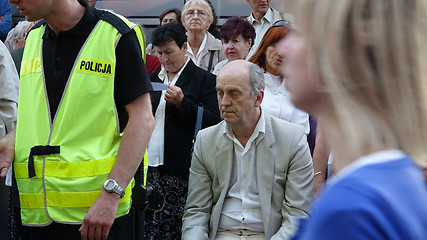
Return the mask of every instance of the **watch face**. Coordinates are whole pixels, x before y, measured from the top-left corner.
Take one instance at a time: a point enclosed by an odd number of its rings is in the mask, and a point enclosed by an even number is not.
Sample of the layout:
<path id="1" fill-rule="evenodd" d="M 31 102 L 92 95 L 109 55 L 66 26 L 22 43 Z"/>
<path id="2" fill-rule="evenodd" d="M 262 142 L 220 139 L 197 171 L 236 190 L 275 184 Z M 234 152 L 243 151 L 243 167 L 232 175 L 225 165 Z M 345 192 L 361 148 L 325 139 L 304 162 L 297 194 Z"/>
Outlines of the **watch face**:
<path id="1" fill-rule="evenodd" d="M 113 189 L 114 185 L 114 181 L 110 180 L 106 182 L 105 185 L 105 189 L 109 190 Z"/>

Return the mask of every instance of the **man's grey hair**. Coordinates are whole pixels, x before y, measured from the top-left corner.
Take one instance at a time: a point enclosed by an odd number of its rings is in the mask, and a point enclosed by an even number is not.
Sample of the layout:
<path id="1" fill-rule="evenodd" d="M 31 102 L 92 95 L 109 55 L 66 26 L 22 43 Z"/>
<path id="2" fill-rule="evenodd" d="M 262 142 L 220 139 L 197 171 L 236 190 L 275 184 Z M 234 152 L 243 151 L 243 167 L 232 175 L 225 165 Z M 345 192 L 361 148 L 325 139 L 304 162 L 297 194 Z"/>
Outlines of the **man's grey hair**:
<path id="1" fill-rule="evenodd" d="M 264 90 L 265 89 L 265 85 L 264 74 L 261 68 L 257 65 L 253 63 L 249 63 L 248 67 L 251 87 L 251 95 L 254 97 L 258 96 L 260 94 L 260 90 Z"/>

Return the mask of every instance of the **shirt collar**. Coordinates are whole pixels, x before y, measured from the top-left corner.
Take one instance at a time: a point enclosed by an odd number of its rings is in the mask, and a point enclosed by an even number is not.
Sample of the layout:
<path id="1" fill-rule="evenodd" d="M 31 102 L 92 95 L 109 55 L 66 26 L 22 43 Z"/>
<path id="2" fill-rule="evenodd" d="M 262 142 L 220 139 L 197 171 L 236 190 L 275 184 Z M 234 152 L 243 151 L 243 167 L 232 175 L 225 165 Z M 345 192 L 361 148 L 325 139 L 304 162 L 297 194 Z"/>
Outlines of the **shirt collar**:
<path id="1" fill-rule="evenodd" d="M 252 24 L 255 22 L 261 22 L 262 23 L 266 21 L 270 23 L 272 23 L 274 15 L 272 9 L 271 11 L 271 6 L 266 13 L 261 19 L 260 21 L 257 20 L 254 16 L 252 12 L 251 11 L 250 19 L 249 19 Z"/>
<path id="2" fill-rule="evenodd" d="M 200 54 L 205 47 L 207 40 L 207 35 L 209 34 L 205 34 L 204 38 L 198 51 L 197 56 L 195 56 L 191 48 L 191 47 L 187 41 L 188 46 L 187 51 L 188 55 L 194 57 L 194 60 L 198 58 L 199 55 L 200 57 Z"/>
<path id="3" fill-rule="evenodd" d="M 167 71 L 162 64 L 161 69 L 161 70 L 158 75 L 158 78 L 163 81 L 164 84 L 168 84 L 169 83 L 165 80 L 169 80 L 167 76 Z M 187 65 L 190 59 L 191 58 L 187 56 L 186 55 L 187 59 L 185 63 L 181 69 L 179 71 L 175 77 L 175 79 L 179 78 L 183 70 Z M 171 84 L 169 85 L 173 85 L 176 83 Z"/>
<path id="4" fill-rule="evenodd" d="M 261 114 L 257 124 L 253 132 L 248 141 L 249 144 L 253 141 L 255 140 L 257 145 L 261 140 L 262 140 L 265 134 L 265 118 L 263 112 L 261 108 Z M 238 141 L 233 132 L 230 126 L 226 123 L 226 126 L 223 133 L 225 135 L 233 141 Z"/>
<path id="5" fill-rule="evenodd" d="M 86 4 L 82 4 L 85 8 L 85 12 L 80 20 L 75 26 L 70 29 L 66 31 L 64 31 L 65 33 L 77 36 L 88 36 L 93 29 L 93 28 L 96 24 L 98 20 L 98 19 L 95 14 L 95 9 L 90 7 Z M 43 36 L 43 39 L 48 39 L 54 37 L 55 35 L 53 31 L 49 26 L 50 25 L 46 24 L 46 30 Z"/>
<path id="6" fill-rule="evenodd" d="M 368 165 L 390 162 L 402 159 L 402 158 L 406 157 L 406 154 L 400 150 L 394 149 L 389 150 L 385 150 L 372 153 L 368 155 L 362 157 L 358 159 L 344 168 L 333 176 L 329 181 L 328 179 L 328 185 L 331 186 L 333 185 L 356 170 Z"/>

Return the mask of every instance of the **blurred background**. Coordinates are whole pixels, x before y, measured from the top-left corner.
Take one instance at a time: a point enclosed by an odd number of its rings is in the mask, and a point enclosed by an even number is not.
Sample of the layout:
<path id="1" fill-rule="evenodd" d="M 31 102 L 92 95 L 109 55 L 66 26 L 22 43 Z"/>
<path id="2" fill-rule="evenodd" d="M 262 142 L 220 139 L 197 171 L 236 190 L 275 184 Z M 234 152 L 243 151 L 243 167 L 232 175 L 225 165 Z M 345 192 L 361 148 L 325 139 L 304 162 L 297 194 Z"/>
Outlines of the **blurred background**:
<path id="1" fill-rule="evenodd" d="M 181 10 L 184 5 L 188 0 L 97 0 L 96 8 L 111 10 L 128 18 L 132 21 L 139 24 L 143 27 L 147 43 L 151 43 L 151 33 L 159 24 L 159 15 L 165 10 L 169 8 L 177 8 Z M 218 17 L 218 25 L 221 26 L 229 16 L 249 16 L 251 10 L 249 4 L 244 0 L 210 0 Z M 24 16 L 20 14 L 15 5 L 11 3 L 12 7 L 13 23 L 15 24 L 20 21 L 24 20 Z M 279 1 L 272 0 L 271 5 L 272 7 L 278 9 Z"/>

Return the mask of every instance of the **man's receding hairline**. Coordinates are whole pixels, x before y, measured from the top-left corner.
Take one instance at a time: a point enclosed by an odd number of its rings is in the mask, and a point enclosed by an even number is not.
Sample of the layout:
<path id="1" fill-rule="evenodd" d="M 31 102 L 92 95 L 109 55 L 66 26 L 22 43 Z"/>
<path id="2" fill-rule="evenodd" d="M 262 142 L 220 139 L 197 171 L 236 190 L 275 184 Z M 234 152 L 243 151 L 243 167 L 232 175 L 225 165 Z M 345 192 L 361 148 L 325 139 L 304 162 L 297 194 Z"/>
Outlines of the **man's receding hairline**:
<path id="1" fill-rule="evenodd" d="M 231 62 L 227 64 L 218 72 L 217 79 L 220 79 L 220 76 L 225 74 L 223 72 L 231 71 L 229 72 L 234 73 L 238 74 L 237 73 L 236 68 L 230 67 L 232 65 L 227 65 L 231 63 Z M 246 73 L 246 77 L 249 78 L 250 78 L 250 69 L 251 63 L 246 61 L 241 62 L 245 64 L 245 66 L 242 65 L 244 64 L 235 64 L 237 68 L 238 67 L 243 67 L 247 70 Z M 230 70 L 228 69 L 229 67 L 230 69 Z M 234 71 L 231 70 L 235 69 L 234 70 Z"/>

